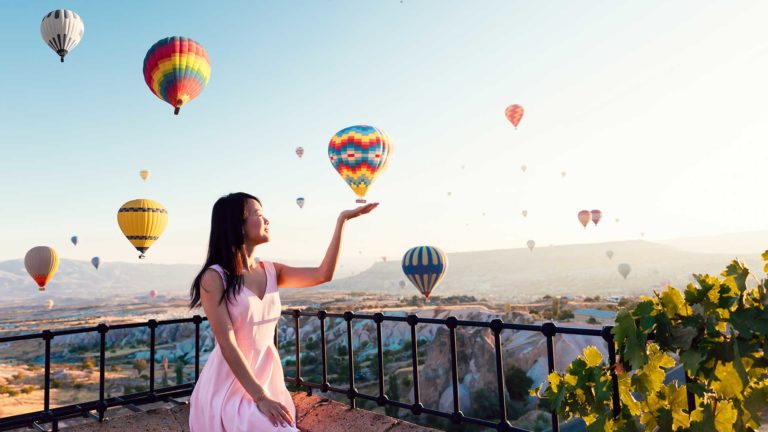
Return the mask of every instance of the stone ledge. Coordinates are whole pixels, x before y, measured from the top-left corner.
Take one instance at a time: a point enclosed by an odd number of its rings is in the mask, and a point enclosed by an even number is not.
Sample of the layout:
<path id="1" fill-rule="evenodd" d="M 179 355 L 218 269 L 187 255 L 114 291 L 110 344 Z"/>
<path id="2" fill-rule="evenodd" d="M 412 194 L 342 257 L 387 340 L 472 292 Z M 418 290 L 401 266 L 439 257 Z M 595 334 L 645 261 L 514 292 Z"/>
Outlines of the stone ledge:
<path id="1" fill-rule="evenodd" d="M 346 405 L 325 397 L 314 395 L 310 396 L 301 392 L 292 394 L 299 415 L 297 420 L 299 429 L 305 432 L 345 432 L 349 431 L 382 432 L 436 432 L 436 429 L 428 428 L 362 409 L 351 409 Z M 143 413 L 133 413 L 112 417 L 103 423 L 93 422 L 59 429 L 69 432 L 87 432 L 124 431 L 128 430 L 136 432 L 188 432 L 189 404 L 170 408 L 152 408 Z"/>

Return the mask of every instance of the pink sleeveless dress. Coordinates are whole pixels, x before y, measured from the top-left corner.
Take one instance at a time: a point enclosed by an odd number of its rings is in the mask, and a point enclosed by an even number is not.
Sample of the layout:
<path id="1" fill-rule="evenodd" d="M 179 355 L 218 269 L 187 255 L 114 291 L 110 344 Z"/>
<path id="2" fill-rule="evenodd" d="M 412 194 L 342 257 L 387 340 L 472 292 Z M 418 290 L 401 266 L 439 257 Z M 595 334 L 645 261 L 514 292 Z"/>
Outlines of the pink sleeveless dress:
<path id="1" fill-rule="evenodd" d="M 267 289 L 262 300 L 256 294 L 244 287 L 227 306 L 237 342 L 256 379 L 266 391 L 266 395 L 284 404 L 295 419 L 296 411 L 292 398 L 285 385 L 283 371 L 278 352 L 273 342 L 274 333 L 281 311 L 276 272 L 273 263 L 261 261 L 267 277 Z M 295 424 L 283 428 L 279 422 L 277 427 L 262 413 L 231 371 L 217 344 L 200 374 L 190 399 L 189 432 L 299 432 Z M 218 272 L 226 283 L 225 273 L 221 267 L 215 265 L 210 267 Z"/>

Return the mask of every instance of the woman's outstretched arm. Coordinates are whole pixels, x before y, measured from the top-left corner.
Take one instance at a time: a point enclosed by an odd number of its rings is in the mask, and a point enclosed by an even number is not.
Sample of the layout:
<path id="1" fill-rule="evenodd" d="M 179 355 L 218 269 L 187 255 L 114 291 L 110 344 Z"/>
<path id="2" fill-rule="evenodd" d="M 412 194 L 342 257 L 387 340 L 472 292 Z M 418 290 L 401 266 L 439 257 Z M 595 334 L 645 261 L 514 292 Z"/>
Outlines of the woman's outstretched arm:
<path id="1" fill-rule="evenodd" d="M 278 279 L 278 287 L 304 288 L 313 286 L 330 281 L 332 279 L 336 266 L 339 254 L 344 225 L 346 221 L 364 214 L 368 213 L 378 206 L 378 202 L 360 206 L 355 209 L 343 211 L 338 217 L 332 239 L 322 262 L 319 267 L 293 267 L 279 263 L 275 263 L 275 267 Z"/>

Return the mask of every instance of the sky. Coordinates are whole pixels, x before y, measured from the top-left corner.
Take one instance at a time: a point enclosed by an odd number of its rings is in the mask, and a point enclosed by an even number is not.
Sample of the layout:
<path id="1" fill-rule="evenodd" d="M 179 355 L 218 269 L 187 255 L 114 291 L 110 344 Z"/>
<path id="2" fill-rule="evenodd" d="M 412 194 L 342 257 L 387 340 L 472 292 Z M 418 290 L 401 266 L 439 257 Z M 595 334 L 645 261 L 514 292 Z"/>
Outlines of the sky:
<path id="1" fill-rule="evenodd" d="M 63 258 L 134 262 L 137 254 L 116 226 L 116 210 L 127 200 L 146 197 L 163 203 L 169 213 L 169 227 L 147 254 L 148 263 L 203 263 L 213 202 L 228 192 L 244 191 L 262 198 L 273 240 L 258 253 L 263 257 L 320 262 L 329 241 L 338 212 L 355 206 L 355 196 L 329 164 L 326 145 L 334 133 L 352 124 L 371 124 L 387 132 L 395 148 L 388 170 L 369 188 L 368 200 L 382 203 L 373 213 L 348 222 L 341 261 L 387 257 L 398 260 L 409 247 L 428 244 L 450 252 L 524 247 L 529 238 L 541 245 L 639 239 L 654 240 L 766 229 L 763 193 L 768 144 L 768 28 L 764 24 L 768 3 L 756 1 L 733 3 L 711 1 L 575 2 L 494 0 L 259 1 L 177 1 L 149 2 L 43 1 L 2 3 L 5 24 L 0 29 L 0 197 L 0 259 L 21 258 L 33 245 L 52 245 Z M 146 50 L 160 38 L 187 35 L 206 47 L 211 63 L 211 81 L 199 97 L 183 107 L 179 116 L 150 92 L 143 80 L 142 63 Z M 39 36 L 40 19 L 51 10 L 63 7 L 76 11 L 85 21 L 84 39 L 62 62 Z M 604 217 L 598 227 L 581 228 L 576 215 L 581 210 L 602 209 Z M 516 131 L 503 116 L 506 105 L 523 104 L 526 113 Z M 138 171 L 150 168 L 152 179 L 143 183 Z M 298 145 L 307 151 L 301 161 L 293 151 Z M 294 202 L 299 195 L 307 200 L 302 210 Z M 81 238 L 77 248 L 68 242 L 73 234 Z"/>

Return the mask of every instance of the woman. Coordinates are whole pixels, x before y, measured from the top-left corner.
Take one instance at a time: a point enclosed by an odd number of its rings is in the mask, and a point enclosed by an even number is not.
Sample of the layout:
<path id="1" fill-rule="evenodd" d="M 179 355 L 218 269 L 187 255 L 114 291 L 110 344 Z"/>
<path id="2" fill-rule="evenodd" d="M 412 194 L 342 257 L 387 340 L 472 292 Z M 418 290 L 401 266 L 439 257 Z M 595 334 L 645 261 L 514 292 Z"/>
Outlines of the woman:
<path id="1" fill-rule="evenodd" d="M 299 288 L 314 286 L 331 280 L 337 263 L 343 228 L 346 221 L 371 211 L 379 205 L 375 203 L 342 212 L 339 216 L 331 242 L 320 267 L 300 268 L 258 260 L 255 247 L 269 241 L 269 221 L 265 216 L 259 199 L 246 193 L 234 193 L 220 198 L 213 206 L 209 245 L 206 263 L 192 284 L 190 308 L 203 306 L 217 343 L 201 373 L 190 400 L 190 432 L 281 431 L 296 431 L 295 407 L 286 386 L 278 353 L 272 339 L 281 311 L 278 288 L 289 287 Z"/>

